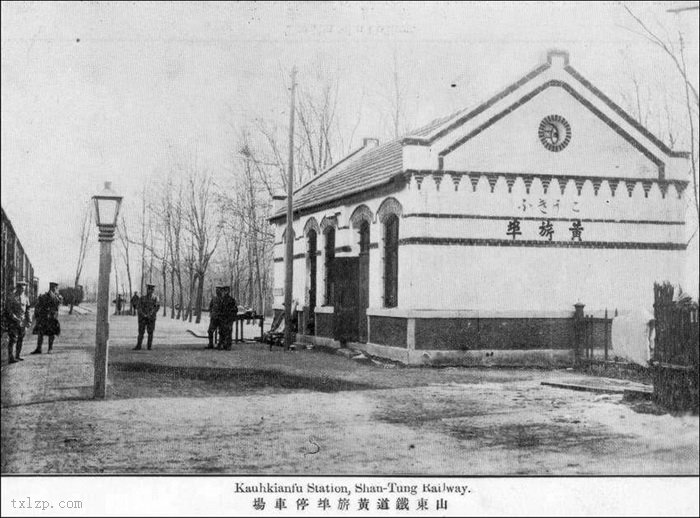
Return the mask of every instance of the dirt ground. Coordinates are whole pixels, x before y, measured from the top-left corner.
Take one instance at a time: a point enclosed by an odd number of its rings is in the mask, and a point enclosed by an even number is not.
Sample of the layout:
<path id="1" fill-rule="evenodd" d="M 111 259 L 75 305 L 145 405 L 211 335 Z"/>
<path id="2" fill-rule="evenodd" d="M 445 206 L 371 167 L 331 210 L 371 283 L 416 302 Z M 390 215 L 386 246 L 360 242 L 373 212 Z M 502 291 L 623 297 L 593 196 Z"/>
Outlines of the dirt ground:
<path id="1" fill-rule="evenodd" d="M 52 355 L 29 356 L 35 342 L 25 345 L 25 362 L 7 365 L 3 349 L 2 386 L 2 473 L 167 473 L 409 475 L 569 475 L 698 474 L 698 416 L 667 414 L 647 402 L 629 403 L 619 395 L 572 391 L 540 384 L 544 381 L 581 379 L 582 374 L 559 370 L 442 368 L 406 368 L 390 364 L 360 361 L 318 350 L 283 351 L 252 343 L 236 345 L 233 351 L 204 350 L 205 341 L 186 333 L 187 328 L 203 334 L 207 324 L 193 325 L 159 317 L 153 351 L 134 351 L 136 317 L 112 316 L 109 361 L 109 398 L 104 401 L 91 400 L 95 320 L 93 312 L 62 317 L 63 332 Z M 245 332 L 251 337 L 260 331 L 252 325 Z"/>

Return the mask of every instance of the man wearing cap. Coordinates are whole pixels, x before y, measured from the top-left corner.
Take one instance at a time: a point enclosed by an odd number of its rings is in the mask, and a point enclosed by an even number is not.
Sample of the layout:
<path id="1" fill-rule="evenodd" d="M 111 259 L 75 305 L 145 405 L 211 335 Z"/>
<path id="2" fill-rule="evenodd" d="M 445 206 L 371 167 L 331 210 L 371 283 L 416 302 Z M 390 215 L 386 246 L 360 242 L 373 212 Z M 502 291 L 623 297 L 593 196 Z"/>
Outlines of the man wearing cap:
<path id="1" fill-rule="evenodd" d="M 215 295 L 212 299 L 209 306 L 210 318 L 209 326 L 207 331 L 208 337 L 208 342 L 207 349 L 214 349 L 214 335 L 220 324 L 220 308 L 222 292 L 222 287 L 217 285 Z M 221 339 L 221 335 L 219 334 L 218 344 L 220 349 Z"/>
<path id="2" fill-rule="evenodd" d="M 138 318 L 138 335 L 137 344 L 134 350 L 141 350 L 144 332 L 148 332 L 147 349 L 151 350 L 152 346 L 153 336 L 158 311 L 160 307 L 160 301 L 154 293 L 155 285 L 151 284 L 147 284 L 147 290 L 146 294 L 140 297 L 137 308 Z"/>
<path id="3" fill-rule="evenodd" d="M 25 292 L 27 282 L 22 281 L 17 282 L 15 291 L 9 295 L 6 301 L 5 312 L 5 319 L 7 323 L 8 340 L 8 359 L 9 363 L 15 363 L 23 360 L 20 355 L 26 328 L 30 325 L 31 321 L 30 308 L 30 302 Z M 16 352 L 13 350 L 16 342 Z"/>
<path id="4" fill-rule="evenodd" d="M 219 348 L 230 350 L 232 346 L 232 329 L 236 316 L 238 310 L 236 301 L 230 294 L 230 286 L 225 286 L 222 291 L 222 294 L 220 302 L 220 322 L 219 333 L 220 337 L 219 344 Z"/>
<path id="5" fill-rule="evenodd" d="M 51 282 L 48 292 L 40 296 L 37 301 L 34 313 L 35 323 L 33 334 L 37 335 L 37 344 L 36 348 L 31 354 L 42 354 L 43 336 L 48 335 L 48 353 L 51 354 L 54 341 L 56 336 L 60 335 L 60 324 L 58 320 L 59 307 L 62 301 L 60 294 L 58 292 L 58 283 Z"/>

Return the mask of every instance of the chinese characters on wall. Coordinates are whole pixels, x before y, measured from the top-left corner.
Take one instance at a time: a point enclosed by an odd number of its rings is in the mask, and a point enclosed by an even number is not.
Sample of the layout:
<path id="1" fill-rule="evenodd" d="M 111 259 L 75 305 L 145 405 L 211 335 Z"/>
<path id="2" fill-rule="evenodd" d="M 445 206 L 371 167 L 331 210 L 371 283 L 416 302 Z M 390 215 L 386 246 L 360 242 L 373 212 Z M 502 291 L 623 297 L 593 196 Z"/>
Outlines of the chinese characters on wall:
<path id="1" fill-rule="evenodd" d="M 538 236 L 548 241 L 552 241 L 555 234 L 555 231 L 551 219 L 541 220 L 538 230 L 539 231 Z M 507 225 L 506 234 L 514 240 L 523 235 L 523 231 L 521 229 L 521 218 L 514 217 L 508 221 Z M 582 234 L 585 228 L 582 224 L 580 219 L 573 219 L 571 226 L 567 229 L 570 233 L 570 240 L 581 242 L 582 240 Z"/>

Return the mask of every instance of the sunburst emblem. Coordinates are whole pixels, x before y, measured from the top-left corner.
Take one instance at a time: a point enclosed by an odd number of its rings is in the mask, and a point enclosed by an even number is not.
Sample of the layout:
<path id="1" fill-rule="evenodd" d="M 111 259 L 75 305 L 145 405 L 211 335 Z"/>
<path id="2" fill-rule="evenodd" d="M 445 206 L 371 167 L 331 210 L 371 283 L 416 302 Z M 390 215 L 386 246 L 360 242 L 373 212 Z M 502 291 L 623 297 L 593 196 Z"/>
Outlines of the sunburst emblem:
<path id="1" fill-rule="evenodd" d="M 569 143 L 571 139 L 571 126 L 565 118 L 559 115 L 549 115 L 540 122 L 538 134 L 543 146 L 550 151 L 554 152 L 558 152 L 564 149 Z"/>

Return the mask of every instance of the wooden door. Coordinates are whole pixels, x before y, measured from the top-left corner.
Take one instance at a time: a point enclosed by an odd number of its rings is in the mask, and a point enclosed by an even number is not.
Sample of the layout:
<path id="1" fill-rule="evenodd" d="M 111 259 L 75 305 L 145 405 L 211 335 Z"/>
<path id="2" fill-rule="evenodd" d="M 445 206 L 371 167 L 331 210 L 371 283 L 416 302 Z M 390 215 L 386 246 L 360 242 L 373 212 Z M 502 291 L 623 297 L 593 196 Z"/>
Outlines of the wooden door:
<path id="1" fill-rule="evenodd" d="M 333 263 L 334 298 L 334 338 L 342 343 L 359 340 L 358 332 L 359 298 L 359 257 L 345 257 L 343 258 L 334 258 Z"/>
<path id="2" fill-rule="evenodd" d="M 359 254 L 359 261 L 358 296 L 358 340 L 362 343 L 366 343 L 368 339 L 367 312 L 369 297 L 369 252 Z"/>

